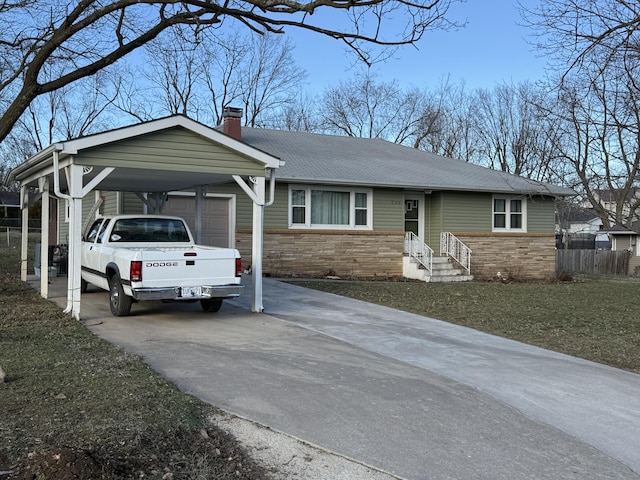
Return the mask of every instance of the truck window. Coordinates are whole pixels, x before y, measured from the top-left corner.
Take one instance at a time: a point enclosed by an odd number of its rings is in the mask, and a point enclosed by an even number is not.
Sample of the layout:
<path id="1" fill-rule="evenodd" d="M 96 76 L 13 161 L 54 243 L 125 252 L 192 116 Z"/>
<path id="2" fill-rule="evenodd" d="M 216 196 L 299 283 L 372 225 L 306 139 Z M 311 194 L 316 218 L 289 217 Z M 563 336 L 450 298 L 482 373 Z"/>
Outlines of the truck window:
<path id="1" fill-rule="evenodd" d="M 184 224 L 181 220 L 152 218 L 147 218 L 124 219 L 119 219 L 114 224 L 110 241 L 115 242 L 189 242 L 189 236 Z"/>
<path id="2" fill-rule="evenodd" d="M 95 242 L 96 239 L 100 229 L 100 225 L 102 224 L 103 220 L 104 219 L 98 219 L 93 223 L 85 236 L 84 241 L 92 243 Z"/>
<path id="3" fill-rule="evenodd" d="M 107 219 L 102 225 L 99 232 L 97 237 L 97 241 L 98 243 L 102 243 L 105 234 L 111 219 Z"/>

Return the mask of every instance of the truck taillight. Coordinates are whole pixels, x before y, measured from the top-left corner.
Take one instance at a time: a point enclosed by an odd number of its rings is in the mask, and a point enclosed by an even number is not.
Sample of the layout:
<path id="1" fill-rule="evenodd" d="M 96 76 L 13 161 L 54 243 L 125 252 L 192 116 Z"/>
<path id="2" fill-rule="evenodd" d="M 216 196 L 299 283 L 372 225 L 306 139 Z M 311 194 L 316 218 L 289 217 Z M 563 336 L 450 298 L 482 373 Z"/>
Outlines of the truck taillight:
<path id="1" fill-rule="evenodd" d="M 136 282 L 142 281 L 142 262 L 140 261 L 132 261 L 130 265 L 130 280 L 131 282 L 138 281 Z"/>
<path id="2" fill-rule="evenodd" d="M 241 258 L 236 258 L 236 277 L 240 277 L 242 272 L 242 263 Z"/>

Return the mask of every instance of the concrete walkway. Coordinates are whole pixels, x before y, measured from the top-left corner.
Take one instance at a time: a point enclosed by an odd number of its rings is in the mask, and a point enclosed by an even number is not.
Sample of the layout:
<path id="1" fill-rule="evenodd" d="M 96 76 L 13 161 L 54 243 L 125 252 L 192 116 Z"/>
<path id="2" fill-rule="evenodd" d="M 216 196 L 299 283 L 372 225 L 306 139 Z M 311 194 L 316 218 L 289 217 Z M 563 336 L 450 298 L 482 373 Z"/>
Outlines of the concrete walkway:
<path id="1" fill-rule="evenodd" d="M 201 313 L 198 306 L 154 303 L 134 305 L 132 317 L 114 318 L 109 313 L 106 293 L 83 294 L 83 321 L 97 334 L 139 356 L 182 389 L 221 408 L 378 469 L 409 479 L 640 479 L 640 376 L 485 334 L 424 317 L 264 279 L 265 314 L 249 313 L 250 294 L 226 303 L 215 315 Z"/>

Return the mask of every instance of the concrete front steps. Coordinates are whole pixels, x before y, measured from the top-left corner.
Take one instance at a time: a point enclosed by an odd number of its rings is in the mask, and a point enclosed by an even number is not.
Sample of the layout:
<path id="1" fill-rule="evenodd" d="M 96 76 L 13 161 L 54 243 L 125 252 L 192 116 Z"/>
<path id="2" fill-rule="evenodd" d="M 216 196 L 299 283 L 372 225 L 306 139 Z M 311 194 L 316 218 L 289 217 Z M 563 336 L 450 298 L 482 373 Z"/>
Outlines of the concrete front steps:
<path id="1" fill-rule="evenodd" d="M 469 281 L 473 280 L 473 275 L 467 275 L 462 268 L 457 268 L 449 257 L 442 257 L 434 256 L 432 260 L 432 272 L 430 276 L 428 272 L 419 262 L 407 255 L 403 256 L 403 276 L 407 278 L 419 280 L 427 282 L 456 282 Z"/>

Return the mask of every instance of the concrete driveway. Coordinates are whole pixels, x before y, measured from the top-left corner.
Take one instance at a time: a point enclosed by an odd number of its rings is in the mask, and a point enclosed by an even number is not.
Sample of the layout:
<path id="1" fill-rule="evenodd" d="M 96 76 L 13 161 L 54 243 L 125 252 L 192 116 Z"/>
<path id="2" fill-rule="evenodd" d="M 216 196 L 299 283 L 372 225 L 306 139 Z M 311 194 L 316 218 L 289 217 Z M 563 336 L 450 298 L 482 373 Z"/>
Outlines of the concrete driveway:
<path id="1" fill-rule="evenodd" d="M 640 479 L 640 376 L 416 315 L 264 279 L 265 314 L 250 314 L 250 294 L 229 302 L 216 314 L 204 314 L 197 304 L 185 305 L 152 303 L 133 305 L 133 316 L 120 318 L 110 316 L 106 292 L 89 293 L 82 296 L 83 321 L 99 336 L 137 355 L 183 390 L 225 410 L 375 468 L 405 479 Z"/>

